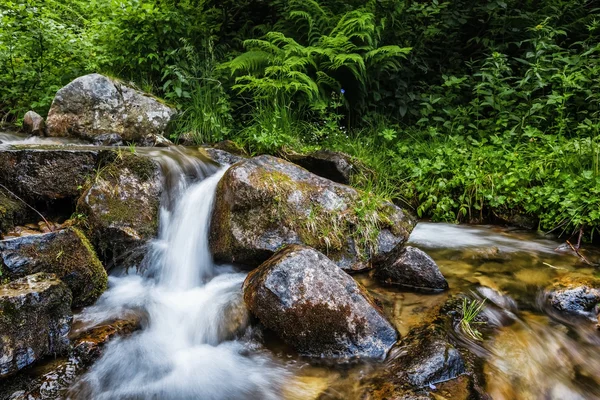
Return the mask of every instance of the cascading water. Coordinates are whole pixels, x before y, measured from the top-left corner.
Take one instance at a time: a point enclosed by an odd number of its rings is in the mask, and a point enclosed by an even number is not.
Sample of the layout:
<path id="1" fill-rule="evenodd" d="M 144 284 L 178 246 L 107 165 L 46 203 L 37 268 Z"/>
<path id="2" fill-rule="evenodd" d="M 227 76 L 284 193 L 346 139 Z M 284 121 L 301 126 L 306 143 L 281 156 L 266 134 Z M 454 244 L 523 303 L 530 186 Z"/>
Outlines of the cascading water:
<path id="1" fill-rule="evenodd" d="M 289 374 L 268 357 L 252 347 L 251 341 L 240 339 L 247 327 L 247 312 L 243 304 L 241 289 L 245 274 L 237 272 L 231 266 L 214 266 L 208 245 L 208 233 L 212 206 L 217 184 L 225 170 L 212 171 L 196 159 L 187 157 L 182 164 L 169 158 L 161 161 L 168 171 L 169 189 L 163 198 L 159 237 L 152 244 L 143 274 L 125 274 L 110 277 L 110 288 L 95 305 L 84 311 L 80 317 L 84 323 L 91 324 L 125 316 L 133 312 L 144 315 L 145 322 L 142 330 L 128 337 L 111 342 L 102 356 L 72 390 L 71 398 L 116 399 L 246 399 L 250 398 L 271 399 L 281 398 L 281 389 Z M 198 176 L 207 172 L 213 174 L 198 183 Z"/>

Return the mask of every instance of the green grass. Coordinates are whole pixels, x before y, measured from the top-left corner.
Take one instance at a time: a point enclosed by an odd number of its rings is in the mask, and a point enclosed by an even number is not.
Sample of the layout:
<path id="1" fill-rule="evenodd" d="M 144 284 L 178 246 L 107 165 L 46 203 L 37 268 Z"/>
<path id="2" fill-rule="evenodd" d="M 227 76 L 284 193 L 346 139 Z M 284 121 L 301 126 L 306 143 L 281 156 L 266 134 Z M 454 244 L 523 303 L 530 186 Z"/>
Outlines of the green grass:
<path id="1" fill-rule="evenodd" d="M 476 322 L 475 320 L 482 310 L 485 303 L 485 298 L 481 301 L 475 300 L 468 300 L 467 298 L 463 298 L 462 309 L 462 318 L 460 322 L 460 325 L 463 332 L 464 333 L 473 339 L 479 341 L 483 340 L 482 334 L 473 326 L 476 324 L 481 324 L 484 322 Z"/>

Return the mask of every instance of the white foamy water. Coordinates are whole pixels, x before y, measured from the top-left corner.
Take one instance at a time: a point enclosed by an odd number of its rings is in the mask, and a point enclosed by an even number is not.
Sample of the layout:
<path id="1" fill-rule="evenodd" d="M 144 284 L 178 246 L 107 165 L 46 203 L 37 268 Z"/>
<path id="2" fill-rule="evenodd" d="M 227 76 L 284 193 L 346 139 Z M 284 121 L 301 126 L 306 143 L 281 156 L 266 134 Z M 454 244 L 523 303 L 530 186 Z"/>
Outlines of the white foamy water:
<path id="1" fill-rule="evenodd" d="M 75 386 L 71 394 L 72 398 L 120 399 L 281 399 L 281 389 L 289 374 L 269 357 L 241 338 L 248 327 L 248 315 L 243 302 L 241 288 L 246 274 L 233 271 L 233 267 L 214 266 L 208 245 L 208 237 L 212 207 L 217 184 L 226 169 L 221 169 L 199 182 L 194 182 L 207 168 L 190 165 L 200 161 L 175 162 L 171 159 L 162 162 L 171 172 L 170 190 L 163 199 L 159 237 L 152 244 L 143 275 L 132 273 L 110 278 L 110 288 L 93 307 L 86 309 L 79 318 L 84 324 L 92 325 L 134 312 L 145 315 L 145 325 L 141 331 L 110 343 L 101 357 Z"/>
<path id="2" fill-rule="evenodd" d="M 443 223 L 420 222 L 413 231 L 410 237 L 409 242 L 424 249 L 433 249 L 440 248 L 451 249 L 495 247 L 504 252 L 517 252 L 521 251 L 528 252 L 554 253 L 557 246 L 557 242 L 547 239 L 541 239 L 533 240 L 530 236 L 525 240 L 521 240 L 512 235 L 494 231 L 491 226 L 459 225 Z"/>

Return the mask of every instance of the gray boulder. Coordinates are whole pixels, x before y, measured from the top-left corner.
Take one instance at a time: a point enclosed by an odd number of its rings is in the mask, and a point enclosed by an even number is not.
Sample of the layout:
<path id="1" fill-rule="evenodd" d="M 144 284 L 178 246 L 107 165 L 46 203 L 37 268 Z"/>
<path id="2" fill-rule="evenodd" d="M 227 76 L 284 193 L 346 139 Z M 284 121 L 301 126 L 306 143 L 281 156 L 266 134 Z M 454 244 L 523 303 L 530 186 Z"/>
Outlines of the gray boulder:
<path id="1" fill-rule="evenodd" d="M 74 136 L 93 142 L 98 135 L 117 134 L 122 137 L 123 141 L 147 145 L 152 145 L 164 143 L 164 135 L 170 120 L 175 115 L 175 110 L 165 105 L 151 96 L 134 89 L 121 82 L 99 74 L 89 74 L 76 79 L 58 91 L 51 106 L 47 120 L 47 136 Z"/>
<path id="2" fill-rule="evenodd" d="M 309 247 L 296 245 L 286 247 L 248 275 L 243 287 L 245 303 L 250 310 L 266 326 L 275 332 L 285 341 L 306 356 L 336 359 L 359 358 L 383 359 L 396 341 L 397 333 L 390 323 L 386 320 L 367 292 L 348 275 L 321 253 Z"/>
<path id="3" fill-rule="evenodd" d="M 261 156 L 235 163 L 225 174 L 217 187 L 217 200 L 213 213 L 210 235 L 211 248 L 216 260 L 243 264 L 254 267 L 265 261 L 284 244 L 305 244 L 323 252 L 341 268 L 355 271 L 367 269 L 401 247 L 408 238 L 415 224 L 414 219 L 401 209 L 390 203 L 378 200 L 370 195 L 317 176 L 294 164 L 272 156 Z"/>
<path id="4" fill-rule="evenodd" d="M 378 265 L 375 271 L 375 276 L 385 283 L 419 291 L 438 291 L 447 290 L 449 286 L 434 260 L 422 250 L 411 246 L 406 246 L 397 257 L 393 257 L 389 260 Z"/>
<path id="5" fill-rule="evenodd" d="M 39 273 L 0 286 L 0 379 L 10 375 L 30 365 L 36 361 L 46 356 L 54 356 L 65 352 L 69 345 L 68 335 L 72 319 L 71 308 L 71 293 L 67 286 L 53 274 Z"/>
<path id="6" fill-rule="evenodd" d="M 39 136 L 44 134 L 46 129 L 45 121 L 40 115 L 33 111 L 29 111 L 24 115 L 23 124 L 23 128 L 26 133 L 33 135 Z"/>
<path id="7" fill-rule="evenodd" d="M 102 258 L 109 263 L 117 262 L 121 265 L 128 267 L 138 266 L 144 255 L 143 249 L 148 240 L 156 236 L 158 228 L 158 217 L 161 194 L 163 189 L 161 168 L 157 162 L 147 157 L 131 154 L 124 154 L 100 168 L 91 186 L 86 190 L 78 201 L 77 211 L 85 215 L 89 230 L 88 234 Z"/>
<path id="8" fill-rule="evenodd" d="M 20 237 L 13 239 L 0 241 L 0 264 L 3 278 L 16 279 L 39 272 L 54 273 L 68 285 L 73 295 L 73 307 L 80 307 L 90 305 L 103 293 L 107 286 L 107 275 L 104 268 L 96 256 L 95 252 L 90 243 L 79 229 L 72 227 L 60 231 Z"/>

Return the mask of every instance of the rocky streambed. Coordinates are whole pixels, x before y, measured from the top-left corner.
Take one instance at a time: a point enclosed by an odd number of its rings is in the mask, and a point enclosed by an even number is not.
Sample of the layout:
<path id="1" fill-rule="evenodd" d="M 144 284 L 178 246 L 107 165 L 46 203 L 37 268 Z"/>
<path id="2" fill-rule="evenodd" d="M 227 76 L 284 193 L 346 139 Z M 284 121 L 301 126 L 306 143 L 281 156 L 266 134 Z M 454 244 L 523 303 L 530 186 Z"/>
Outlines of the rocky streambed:
<path id="1" fill-rule="evenodd" d="M 418 223 L 409 211 L 346 185 L 358 167 L 347 155 L 325 151 L 304 155 L 250 157 L 228 142 L 204 148 L 176 146 L 163 138 L 174 110 L 123 83 L 95 74 L 80 78 L 59 91 L 46 122 L 34 113 L 28 114 L 25 128 L 31 135 L 0 132 L 0 281 L 0 398 L 15 399 L 163 399 L 478 399 L 600 399 L 599 323 L 600 283 L 596 270 L 558 242 L 532 233 L 498 227 Z M 600 261 L 600 252 L 590 247 L 586 259 Z"/>

